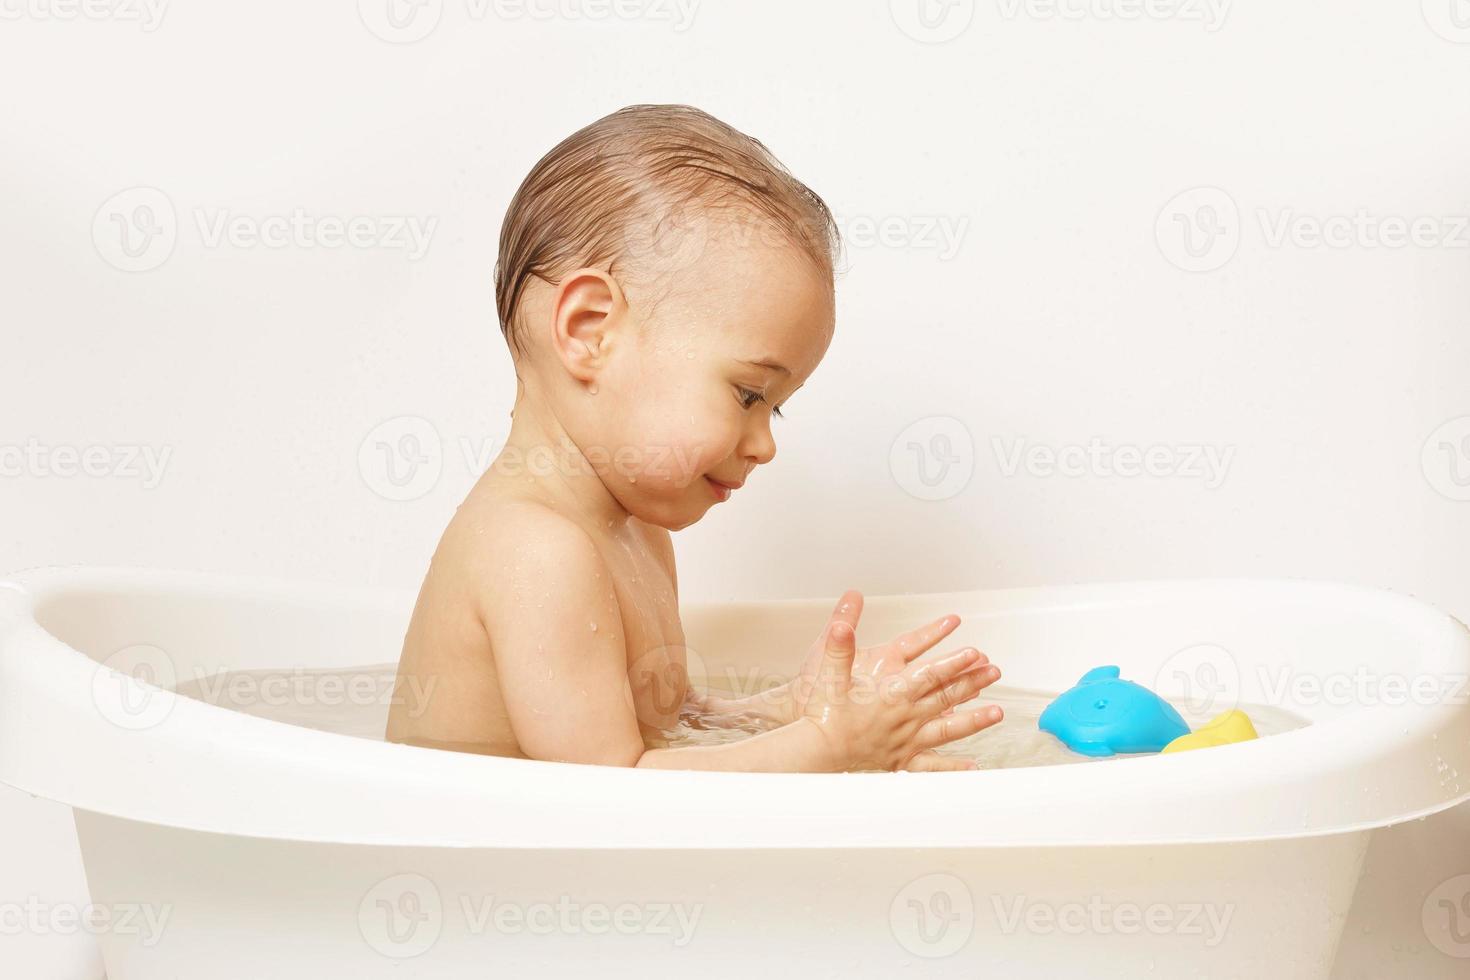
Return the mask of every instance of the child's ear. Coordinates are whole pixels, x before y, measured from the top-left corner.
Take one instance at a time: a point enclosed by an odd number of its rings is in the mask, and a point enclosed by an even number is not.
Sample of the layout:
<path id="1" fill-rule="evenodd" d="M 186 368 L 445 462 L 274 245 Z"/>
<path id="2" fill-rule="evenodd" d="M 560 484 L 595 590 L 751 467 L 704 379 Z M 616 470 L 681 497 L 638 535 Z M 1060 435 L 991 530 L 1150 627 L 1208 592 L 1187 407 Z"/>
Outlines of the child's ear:
<path id="1" fill-rule="evenodd" d="M 552 305 L 553 347 L 564 364 L 580 380 L 592 380 L 604 359 L 613 329 L 625 305 L 625 299 L 617 282 L 605 271 L 593 268 L 576 269 L 564 277 L 556 289 Z"/>

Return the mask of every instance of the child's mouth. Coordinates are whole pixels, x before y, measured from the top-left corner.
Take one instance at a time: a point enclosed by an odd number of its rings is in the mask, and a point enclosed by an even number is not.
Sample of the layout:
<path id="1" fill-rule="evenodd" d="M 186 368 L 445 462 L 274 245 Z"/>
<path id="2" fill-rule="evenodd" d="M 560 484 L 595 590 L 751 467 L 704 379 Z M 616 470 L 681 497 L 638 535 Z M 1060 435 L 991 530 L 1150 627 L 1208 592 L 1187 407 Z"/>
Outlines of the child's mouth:
<path id="1" fill-rule="evenodd" d="M 728 500 L 733 490 L 731 487 L 721 483 L 707 476 L 703 477 L 712 489 L 720 501 Z"/>

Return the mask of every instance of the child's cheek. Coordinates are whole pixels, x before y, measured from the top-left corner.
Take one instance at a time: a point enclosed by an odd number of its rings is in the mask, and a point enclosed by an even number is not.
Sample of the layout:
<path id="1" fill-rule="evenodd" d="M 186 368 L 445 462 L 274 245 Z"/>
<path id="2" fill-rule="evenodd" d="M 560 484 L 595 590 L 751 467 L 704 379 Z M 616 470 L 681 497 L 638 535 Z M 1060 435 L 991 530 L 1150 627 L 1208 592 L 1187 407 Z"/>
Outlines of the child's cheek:
<path id="1" fill-rule="evenodd" d="M 645 413 L 643 431 L 645 441 L 642 452 L 646 475 L 638 480 L 651 492 L 661 490 L 671 495 L 680 494 L 702 479 L 704 474 L 717 467 L 729 454 L 729 434 L 724 430 L 729 426 L 718 414 L 717 406 L 712 406 L 692 392 L 685 392 L 683 397 L 670 398 L 659 413 Z"/>

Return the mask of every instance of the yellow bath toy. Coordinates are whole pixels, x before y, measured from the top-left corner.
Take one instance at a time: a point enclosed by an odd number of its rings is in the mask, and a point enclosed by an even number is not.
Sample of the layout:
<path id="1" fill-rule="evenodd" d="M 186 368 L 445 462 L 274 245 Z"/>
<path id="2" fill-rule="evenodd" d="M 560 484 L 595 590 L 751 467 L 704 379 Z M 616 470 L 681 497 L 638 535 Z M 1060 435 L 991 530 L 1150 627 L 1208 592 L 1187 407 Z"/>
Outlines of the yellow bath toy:
<path id="1" fill-rule="evenodd" d="M 1249 717 L 1241 710 L 1230 710 L 1215 717 L 1190 734 L 1178 737 L 1161 749 L 1163 753 L 1177 752 L 1223 745 L 1256 739 L 1258 735 Z"/>

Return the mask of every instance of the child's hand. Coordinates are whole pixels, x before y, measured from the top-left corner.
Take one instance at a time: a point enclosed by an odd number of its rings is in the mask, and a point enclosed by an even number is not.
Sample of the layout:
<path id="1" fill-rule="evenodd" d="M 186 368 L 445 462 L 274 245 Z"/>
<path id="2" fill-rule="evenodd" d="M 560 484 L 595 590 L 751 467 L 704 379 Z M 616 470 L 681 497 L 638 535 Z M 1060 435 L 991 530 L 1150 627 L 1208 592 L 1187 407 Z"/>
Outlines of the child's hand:
<path id="1" fill-rule="evenodd" d="M 896 672 L 933 647 L 959 625 L 960 619 L 957 615 L 948 615 L 904 634 L 885 644 L 857 649 L 855 657 L 854 672 L 870 676 Z M 858 590 L 848 590 L 839 599 L 831 614 L 827 626 L 811 645 L 797 676 L 789 685 L 790 701 L 789 721 L 802 717 L 807 699 L 824 661 L 826 636 L 834 623 L 845 623 L 855 631 L 863 608 L 863 596 Z M 981 653 L 970 669 L 983 669 L 990 661 Z"/>
<path id="2" fill-rule="evenodd" d="M 934 748 L 972 735 L 999 721 L 1003 715 L 998 707 L 958 712 L 954 708 L 968 701 L 1000 677 L 998 669 L 988 665 L 975 669 L 982 655 L 970 648 L 929 663 L 888 669 L 882 667 L 870 673 L 854 669 L 857 652 L 852 624 L 834 619 L 823 633 L 823 657 L 807 694 L 800 719 L 818 728 L 825 751 L 824 768 L 841 771 L 856 768 L 931 770 L 974 768 L 970 760 L 939 755 Z"/>

